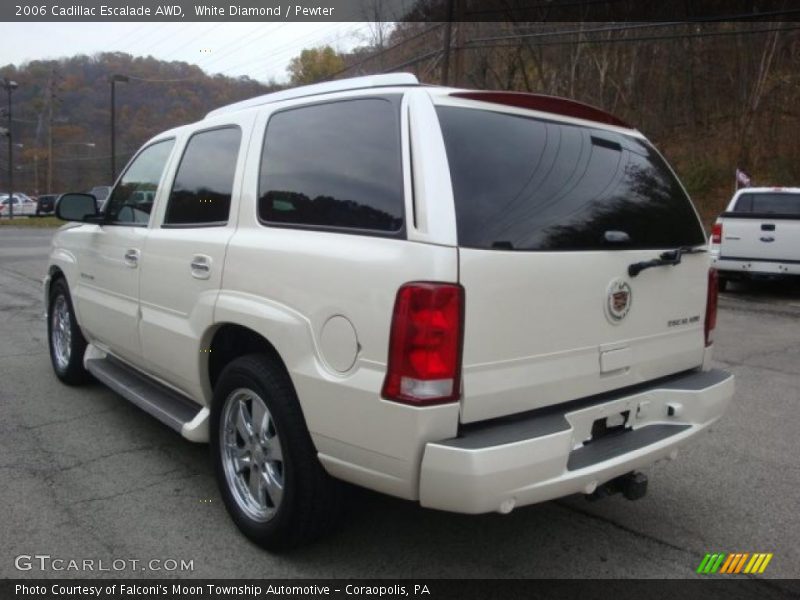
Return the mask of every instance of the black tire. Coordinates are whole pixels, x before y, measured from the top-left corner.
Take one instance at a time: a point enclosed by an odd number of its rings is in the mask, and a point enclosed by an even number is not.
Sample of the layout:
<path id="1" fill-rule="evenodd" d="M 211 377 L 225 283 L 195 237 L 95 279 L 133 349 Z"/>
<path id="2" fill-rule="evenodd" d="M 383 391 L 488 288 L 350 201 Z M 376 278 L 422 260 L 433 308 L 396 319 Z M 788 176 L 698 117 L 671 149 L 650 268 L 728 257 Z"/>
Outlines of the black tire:
<path id="1" fill-rule="evenodd" d="M 233 520 L 243 534 L 257 544 L 271 551 L 287 550 L 310 542 L 329 532 L 338 523 L 342 504 L 342 484 L 328 475 L 320 463 L 308 430 L 291 380 L 282 365 L 268 355 L 254 354 L 238 358 L 224 368 L 215 386 L 210 425 L 210 444 L 215 474 L 224 503 Z M 282 454 L 280 469 L 283 486 L 282 498 L 266 521 L 253 518 L 242 506 L 241 492 L 237 492 L 231 478 L 244 477 L 231 474 L 231 463 L 224 448 L 226 434 L 246 444 L 233 427 L 223 433 L 223 421 L 227 418 L 226 405 L 236 401 L 237 393 L 241 394 L 241 390 L 248 390 L 256 393 L 266 406 L 268 417 L 274 425 Z M 255 455 L 251 453 L 251 465 L 256 462 Z M 226 475 L 225 465 L 227 460 L 229 469 Z M 250 469 L 247 480 L 254 475 Z M 267 472 L 266 463 L 261 471 Z M 251 466 L 240 470 L 245 473 Z"/>
<path id="2" fill-rule="evenodd" d="M 725 292 L 727 291 L 728 283 L 728 279 L 724 278 L 720 276 L 719 278 L 718 276 L 718 291 L 721 292 Z"/>
<path id="3" fill-rule="evenodd" d="M 69 385 L 78 385 L 88 382 L 91 377 L 82 364 L 87 343 L 82 334 L 75 315 L 67 283 L 62 277 L 51 283 L 48 305 L 48 316 L 47 320 L 48 332 L 48 343 L 51 361 L 56 376 L 63 382 Z M 69 340 L 66 346 L 68 350 L 68 358 L 64 361 L 64 354 L 60 358 L 55 346 L 54 335 L 55 310 L 60 304 L 62 298 L 66 305 L 66 312 L 69 321 L 64 325 L 68 330 Z"/>

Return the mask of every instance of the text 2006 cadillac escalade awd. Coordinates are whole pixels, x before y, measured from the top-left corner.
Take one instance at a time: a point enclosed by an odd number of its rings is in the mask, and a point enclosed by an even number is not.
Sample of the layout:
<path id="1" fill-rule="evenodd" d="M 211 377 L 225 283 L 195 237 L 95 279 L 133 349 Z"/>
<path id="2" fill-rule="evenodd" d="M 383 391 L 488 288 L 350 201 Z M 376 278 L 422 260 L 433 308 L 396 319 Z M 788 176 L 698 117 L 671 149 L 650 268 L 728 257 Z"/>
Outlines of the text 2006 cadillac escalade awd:
<path id="1" fill-rule="evenodd" d="M 45 284 L 51 357 L 57 376 L 72 385 L 91 375 L 193 441 L 209 442 L 222 497 L 236 524 L 250 539 L 275 550 L 310 540 L 335 521 L 342 480 L 438 509 L 468 513 L 500 512 L 570 494 L 621 490 L 631 499 L 642 494 L 647 480 L 636 470 L 676 454 L 676 449 L 720 417 L 733 394 L 733 376 L 710 367 L 717 294 L 703 229 L 689 198 L 664 160 L 640 133 L 600 110 L 567 100 L 529 94 L 423 87 L 409 74 L 345 80 L 270 94 L 213 111 L 201 121 L 156 135 L 129 162 L 99 215 L 91 195 L 62 196 L 57 208 L 60 218 L 73 221 L 55 235 Z"/>

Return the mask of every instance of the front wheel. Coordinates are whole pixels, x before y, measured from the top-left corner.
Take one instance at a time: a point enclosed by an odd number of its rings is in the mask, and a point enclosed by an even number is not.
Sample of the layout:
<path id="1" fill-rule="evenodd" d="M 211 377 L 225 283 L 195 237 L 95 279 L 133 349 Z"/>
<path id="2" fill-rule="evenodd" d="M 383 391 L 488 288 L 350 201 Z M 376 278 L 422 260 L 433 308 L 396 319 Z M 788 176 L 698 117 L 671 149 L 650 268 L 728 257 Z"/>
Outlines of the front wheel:
<path id="1" fill-rule="evenodd" d="M 341 485 L 326 473 L 319 462 L 290 379 L 281 365 L 267 355 L 249 355 L 235 360 L 223 370 L 215 388 L 211 416 L 211 448 L 216 477 L 225 505 L 239 529 L 251 540 L 270 550 L 283 550 L 309 542 L 327 532 L 336 521 L 341 501 Z"/>
<path id="2" fill-rule="evenodd" d="M 50 292 L 48 311 L 48 339 L 51 360 L 55 374 L 63 382 L 69 385 L 78 385 L 87 381 L 90 377 L 83 365 L 83 357 L 86 349 L 87 343 L 80 330 L 74 312 L 67 284 L 64 279 L 57 279 L 52 285 Z"/>

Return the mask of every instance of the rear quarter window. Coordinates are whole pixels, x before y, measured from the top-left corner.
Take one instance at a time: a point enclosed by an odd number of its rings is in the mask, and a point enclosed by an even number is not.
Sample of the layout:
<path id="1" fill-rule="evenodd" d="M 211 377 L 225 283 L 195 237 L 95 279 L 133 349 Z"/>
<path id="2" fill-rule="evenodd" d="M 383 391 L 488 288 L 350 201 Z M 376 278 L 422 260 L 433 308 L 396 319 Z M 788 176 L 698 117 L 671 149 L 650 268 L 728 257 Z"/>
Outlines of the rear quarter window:
<path id="1" fill-rule="evenodd" d="M 441 106 L 437 108 L 445 143 L 454 191 L 459 246 L 488 249 L 547 251 L 667 248 L 704 244 L 706 240 L 699 220 L 687 196 L 665 162 L 647 142 L 635 137 L 605 130 L 485 110 Z"/>
<path id="2" fill-rule="evenodd" d="M 267 126 L 261 163 L 259 185 L 258 214 L 260 220 L 269 224 L 317 229 L 370 232 L 379 235 L 399 235 L 404 229 L 404 205 L 398 98 L 365 98 L 316 104 L 278 112 L 271 117 Z"/>

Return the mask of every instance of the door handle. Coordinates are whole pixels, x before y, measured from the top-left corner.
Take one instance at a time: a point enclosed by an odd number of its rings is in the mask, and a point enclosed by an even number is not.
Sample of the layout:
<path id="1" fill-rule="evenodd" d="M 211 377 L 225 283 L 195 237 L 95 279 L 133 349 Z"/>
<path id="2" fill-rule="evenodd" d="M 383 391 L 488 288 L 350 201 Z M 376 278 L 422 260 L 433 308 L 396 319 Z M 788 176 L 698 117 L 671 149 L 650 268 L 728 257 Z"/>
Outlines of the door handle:
<path id="1" fill-rule="evenodd" d="M 205 255 L 196 255 L 192 257 L 190 265 L 191 275 L 197 279 L 208 279 L 210 276 L 211 265 L 212 261 L 211 258 Z"/>
<path id="2" fill-rule="evenodd" d="M 125 252 L 124 259 L 125 265 L 131 268 L 136 268 L 138 265 L 138 261 L 140 253 L 138 249 L 129 249 Z"/>

